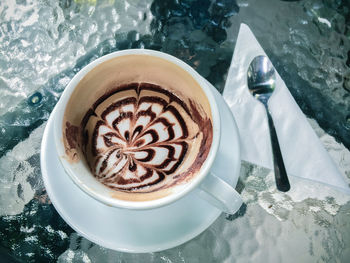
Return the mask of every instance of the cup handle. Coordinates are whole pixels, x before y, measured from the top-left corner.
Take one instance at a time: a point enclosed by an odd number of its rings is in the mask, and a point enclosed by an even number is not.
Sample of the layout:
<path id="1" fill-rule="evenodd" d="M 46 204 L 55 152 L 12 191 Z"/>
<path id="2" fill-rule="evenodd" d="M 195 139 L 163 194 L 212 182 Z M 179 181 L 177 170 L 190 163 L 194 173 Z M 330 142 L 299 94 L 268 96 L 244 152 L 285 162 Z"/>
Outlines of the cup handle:
<path id="1" fill-rule="evenodd" d="M 243 203 L 242 199 L 238 192 L 231 186 L 223 180 L 214 174 L 210 172 L 204 179 L 201 183 L 200 186 L 199 196 L 213 205 L 224 212 L 229 214 L 233 214 L 237 212 Z"/>

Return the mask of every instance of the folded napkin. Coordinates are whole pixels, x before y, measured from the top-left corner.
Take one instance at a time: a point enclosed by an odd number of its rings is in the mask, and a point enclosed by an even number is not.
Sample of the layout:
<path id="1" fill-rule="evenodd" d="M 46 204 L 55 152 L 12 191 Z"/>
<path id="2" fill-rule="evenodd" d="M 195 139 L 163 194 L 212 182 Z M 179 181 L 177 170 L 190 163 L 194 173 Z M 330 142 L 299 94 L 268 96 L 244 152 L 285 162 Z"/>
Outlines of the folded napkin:
<path id="1" fill-rule="evenodd" d="M 288 176 L 293 176 L 320 182 L 336 188 L 346 193 L 350 193 L 350 189 L 338 169 L 334 162 L 330 157 L 290 93 L 284 82 L 276 71 L 276 88 L 269 101 L 269 106 L 274 122 L 280 145 Z M 262 55 L 266 55 L 262 48 L 247 25 L 241 24 L 236 44 L 223 95 L 230 108 L 236 120 L 240 135 L 242 160 L 250 162 L 273 170 L 273 163 L 268 124 L 267 118 L 264 106 L 251 95 L 247 87 L 247 71 L 250 63 L 255 56 Z M 291 180 L 291 186 L 293 189 L 293 180 Z"/>

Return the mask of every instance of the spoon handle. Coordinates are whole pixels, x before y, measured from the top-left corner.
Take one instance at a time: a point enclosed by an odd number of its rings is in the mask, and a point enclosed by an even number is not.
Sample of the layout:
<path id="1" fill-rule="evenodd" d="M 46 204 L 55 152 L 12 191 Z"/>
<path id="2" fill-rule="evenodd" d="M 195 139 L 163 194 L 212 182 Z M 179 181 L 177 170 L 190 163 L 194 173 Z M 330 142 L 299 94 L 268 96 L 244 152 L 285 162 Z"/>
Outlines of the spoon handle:
<path id="1" fill-rule="evenodd" d="M 266 111 L 267 113 L 269 126 L 271 142 L 272 148 L 273 158 L 275 177 L 277 189 L 283 192 L 287 192 L 290 188 L 290 184 L 287 175 L 280 148 L 277 135 L 274 124 L 273 120 L 267 106 L 266 107 Z"/>

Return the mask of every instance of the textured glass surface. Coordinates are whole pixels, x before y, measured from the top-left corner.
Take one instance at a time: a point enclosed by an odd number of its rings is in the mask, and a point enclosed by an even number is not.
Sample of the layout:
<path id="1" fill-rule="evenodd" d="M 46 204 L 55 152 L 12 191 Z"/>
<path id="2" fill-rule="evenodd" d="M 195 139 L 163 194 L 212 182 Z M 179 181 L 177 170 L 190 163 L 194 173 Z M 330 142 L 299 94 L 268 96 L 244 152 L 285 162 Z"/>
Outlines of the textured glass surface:
<path id="1" fill-rule="evenodd" d="M 248 24 L 265 50 L 328 151 L 350 182 L 350 1 L 315 0 L 293 1 L 265 0 L 195 0 L 164 1 L 160 0 L 106 0 L 102 1 L 88 0 L 19 0 L 15 1 L 0 1 L 0 259 L 28 262 L 212 262 L 348 262 L 350 255 L 350 197 L 321 185 L 300 180 L 297 189 L 285 194 L 276 191 L 272 171 L 242 162 L 241 178 L 237 187 L 246 203 L 235 216 L 222 215 L 209 229 L 194 239 L 178 247 L 161 252 L 145 254 L 129 254 L 112 251 L 99 246 L 76 234 L 63 220 L 52 206 L 43 186 L 40 169 L 40 143 L 47 119 L 68 82 L 82 67 L 101 56 L 117 50 L 132 48 L 147 48 L 164 51 L 186 61 L 221 92 L 224 86 L 240 23 Z M 319 189 L 318 195 L 307 194 L 311 189 Z"/>

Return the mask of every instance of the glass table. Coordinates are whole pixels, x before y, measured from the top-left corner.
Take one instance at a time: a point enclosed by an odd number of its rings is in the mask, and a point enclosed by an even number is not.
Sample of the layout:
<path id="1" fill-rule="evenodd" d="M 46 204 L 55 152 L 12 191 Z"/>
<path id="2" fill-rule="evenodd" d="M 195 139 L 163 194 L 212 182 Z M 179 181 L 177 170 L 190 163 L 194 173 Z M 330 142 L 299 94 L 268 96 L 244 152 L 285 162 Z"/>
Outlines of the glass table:
<path id="1" fill-rule="evenodd" d="M 300 180 L 297 191 L 284 194 L 276 191 L 273 172 L 243 161 L 237 189 L 245 201 L 238 213 L 232 216 L 223 214 L 204 232 L 189 242 L 169 250 L 145 254 L 130 254 L 109 250 L 93 243 L 74 232 L 57 213 L 45 191 L 40 170 L 40 143 L 47 120 L 66 85 L 80 69 L 97 58 L 114 51 L 132 48 L 148 48 L 169 53 L 185 61 L 222 92 L 235 45 L 240 23 L 246 23 L 252 30 L 287 85 L 290 91 L 334 161 L 350 184 L 350 1 L 310 0 L 299 1 L 259 0 L 194 0 L 163 1 L 159 0 L 105 0 L 101 1 L 91 0 L 15 0 L 0 2 L 0 212 L 0 262 L 254 262 L 347 262 L 350 257 L 350 196 L 316 183 Z M 316 196 L 303 195 L 315 187 L 320 190 Z"/>

